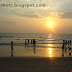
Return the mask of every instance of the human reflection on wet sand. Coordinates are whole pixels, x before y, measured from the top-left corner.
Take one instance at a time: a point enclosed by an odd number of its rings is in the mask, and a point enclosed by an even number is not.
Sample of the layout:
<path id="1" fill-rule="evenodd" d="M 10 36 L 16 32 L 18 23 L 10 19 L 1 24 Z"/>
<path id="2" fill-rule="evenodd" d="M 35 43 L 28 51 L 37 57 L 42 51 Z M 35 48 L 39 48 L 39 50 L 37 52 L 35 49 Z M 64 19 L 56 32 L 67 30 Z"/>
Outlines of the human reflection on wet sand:
<path id="1" fill-rule="evenodd" d="M 33 44 L 32 46 L 34 54 L 36 54 L 36 44 Z M 29 44 L 27 45 L 25 45 L 25 52 L 30 50 L 30 48 Z"/>
<path id="2" fill-rule="evenodd" d="M 62 57 L 64 57 L 64 50 L 62 50 Z"/>
<path id="3" fill-rule="evenodd" d="M 33 45 L 34 50 L 34 54 L 36 54 L 36 47 L 37 46 Z"/>
<path id="4" fill-rule="evenodd" d="M 11 57 L 13 57 L 13 50 L 11 50 Z"/>
<path id="5" fill-rule="evenodd" d="M 70 56 L 71 56 L 72 50 L 69 50 L 69 48 L 62 50 L 62 57 L 65 57 L 63 56 L 68 54 Z"/>

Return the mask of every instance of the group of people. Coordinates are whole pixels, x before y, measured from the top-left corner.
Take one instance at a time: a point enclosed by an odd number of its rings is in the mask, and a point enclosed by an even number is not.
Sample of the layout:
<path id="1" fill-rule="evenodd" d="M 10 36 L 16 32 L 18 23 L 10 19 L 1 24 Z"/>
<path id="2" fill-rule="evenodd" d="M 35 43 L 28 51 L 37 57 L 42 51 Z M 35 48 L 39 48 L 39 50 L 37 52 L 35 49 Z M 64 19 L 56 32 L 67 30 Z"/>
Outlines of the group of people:
<path id="1" fill-rule="evenodd" d="M 63 40 L 62 50 L 63 49 L 64 51 L 65 45 L 69 44 L 67 45 L 71 45 L 71 40 Z"/>
<path id="2" fill-rule="evenodd" d="M 64 49 L 66 53 L 67 51 L 66 45 L 68 45 L 69 51 L 69 56 L 71 56 L 71 40 L 63 40 L 62 51 L 62 56 L 64 56 Z"/>
<path id="3" fill-rule="evenodd" d="M 71 44 L 71 40 L 63 40 L 63 44 L 67 45 L 68 43 L 68 45 Z"/>
<path id="4" fill-rule="evenodd" d="M 35 45 L 36 44 L 36 40 L 35 39 L 31 39 L 31 44 Z M 29 44 L 30 40 L 29 42 L 29 38 L 27 43 L 25 39 L 25 44 Z"/>

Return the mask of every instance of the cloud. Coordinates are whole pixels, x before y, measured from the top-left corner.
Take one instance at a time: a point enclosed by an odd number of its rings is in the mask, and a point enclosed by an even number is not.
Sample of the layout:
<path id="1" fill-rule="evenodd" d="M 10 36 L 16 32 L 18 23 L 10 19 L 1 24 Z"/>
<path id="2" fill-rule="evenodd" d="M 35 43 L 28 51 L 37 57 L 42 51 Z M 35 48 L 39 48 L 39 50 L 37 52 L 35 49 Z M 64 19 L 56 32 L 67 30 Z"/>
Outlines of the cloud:
<path id="1" fill-rule="evenodd" d="M 66 19 L 72 19 L 72 12 L 50 12 L 48 15 L 48 16 L 61 18 Z"/>
<path id="2" fill-rule="evenodd" d="M 35 13 L 33 14 L 16 14 L 16 15 L 24 17 L 33 18 L 43 18 L 43 15 L 37 14 L 39 13 Z"/>
<path id="3" fill-rule="evenodd" d="M 72 12 L 62 12 L 64 13 L 59 13 L 60 17 L 66 19 L 72 19 Z"/>
<path id="4" fill-rule="evenodd" d="M 6 2 L 4 3 L 23 3 L 21 4 L 30 3 L 44 3 L 48 6 L 47 7 L 41 8 L 37 7 L 39 8 L 33 8 L 35 7 L 29 8 L 14 8 L 16 7 L 12 8 L 0 8 L 0 14 L 3 14 L 1 13 L 6 14 L 12 15 L 12 14 L 24 17 L 35 18 L 42 18 L 50 16 L 57 17 L 66 18 L 70 18 L 68 19 L 72 18 L 72 3 L 71 5 L 72 1 L 72 0 L 35 0 L 37 1 L 33 0 L 0 0 L 0 3 L 4 2 L 2 3 Z"/>
<path id="5" fill-rule="evenodd" d="M 70 19 L 72 19 L 72 12 L 47 12 L 49 13 L 45 12 L 47 13 L 42 12 L 40 13 L 16 13 L 17 16 L 19 16 L 31 18 L 43 18 L 48 17 L 52 17 L 55 18 L 53 17 L 57 18 Z"/>

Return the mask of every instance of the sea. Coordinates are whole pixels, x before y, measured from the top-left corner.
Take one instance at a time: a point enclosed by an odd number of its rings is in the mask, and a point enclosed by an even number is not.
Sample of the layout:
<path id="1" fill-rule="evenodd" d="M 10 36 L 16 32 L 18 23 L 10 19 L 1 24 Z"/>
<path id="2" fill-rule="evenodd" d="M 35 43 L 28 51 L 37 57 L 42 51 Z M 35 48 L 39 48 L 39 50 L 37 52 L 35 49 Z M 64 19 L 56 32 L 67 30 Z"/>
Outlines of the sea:
<path id="1" fill-rule="evenodd" d="M 64 47 L 66 47 L 65 52 L 64 51 L 62 51 L 63 40 L 66 40 L 67 42 L 71 40 L 72 42 L 72 34 L 52 34 L 38 33 L 0 33 L 0 54 L 1 52 L 0 56 L 32 56 L 36 57 L 34 56 L 49 57 L 72 57 L 71 52 L 72 54 L 72 51 L 68 49 L 72 47 L 71 43 L 69 46 L 68 44 Z M 16 48 L 15 53 L 18 53 L 13 55 L 13 52 L 12 51 L 7 54 L 8 52 L 7 50 L 9 48 L 9 51 L 10 51 L 11 48 L 9 47 L 5 47 L 9 45 L 10 46 L 12 41 L 15 48 Z M 26 48 L 30 49 L 29 53 L 28 55 L 26 51 L 25 51 L 26 53 L 22 54 L 23 50 L 24 47 L 24 51 Z M 34 38 L 36 42 L 35 47 L 32 43 L 31 45 L 31 40 L 33 40 Z M 18 51 L 19 48 L 19 51 L 22 51 L 20 52 L 18 52 Z M 32 51 L 33 49 L 33 53 L 32 55 Z M 29 39 L 29 44 L 28 42 Z M 25 42 L 26 40 L 26 44 Z M 7 52 L 6 52 L 4 51 L 7 51 Z M 67 51 L 67 54 L 66 52 Z"/>

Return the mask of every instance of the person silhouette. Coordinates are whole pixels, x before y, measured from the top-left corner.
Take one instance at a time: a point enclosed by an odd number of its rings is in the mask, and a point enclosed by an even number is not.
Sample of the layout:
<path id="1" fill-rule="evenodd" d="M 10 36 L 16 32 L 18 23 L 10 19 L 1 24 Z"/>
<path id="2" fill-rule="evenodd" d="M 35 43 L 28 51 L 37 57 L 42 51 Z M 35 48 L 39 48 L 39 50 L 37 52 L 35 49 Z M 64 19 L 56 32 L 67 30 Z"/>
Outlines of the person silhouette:
<path id="1" fill-rule="evenodd" d="M 26 43 L 26 38 L 25 40 L 25 45 Z"/>
<path id="2" fill-rule="evenodd" d="M 28 45 L 29 43 L 29 38 L 28 40 Z"/>
<path id="3" fill-rule="evenodd" d="M 62 46 L 62 50 L 64 50 L 64 43 Z"/>
<path id="4" fill-rule="evenodd" d="M 11 50 L 13 50 L 13 42 L 11 42 Z"/>
<path id="5" fill-rule="evenodd" d="M 35 46 L 36 42 L 35 39 L 33 39 L 33 43 Z"/>
<path id="6" fill-rule="evenodd" d="M 71 41 L 70 39 L 70 43 L 71 45 Z"/>
<path id="7" fill-rule="evenodd" d="M 33 44 L 33 40 L 31 38 L 31 44 Z"/>
<path id="8" fill-rule="evenodd" d="M 68 41 L 68 46 L 70 43 L 68 39 Z"/>
<path id="9" fill-rule="evenodd" d="M 71 52 L 69 52 L 69 56 L 71 56 Z"/>

